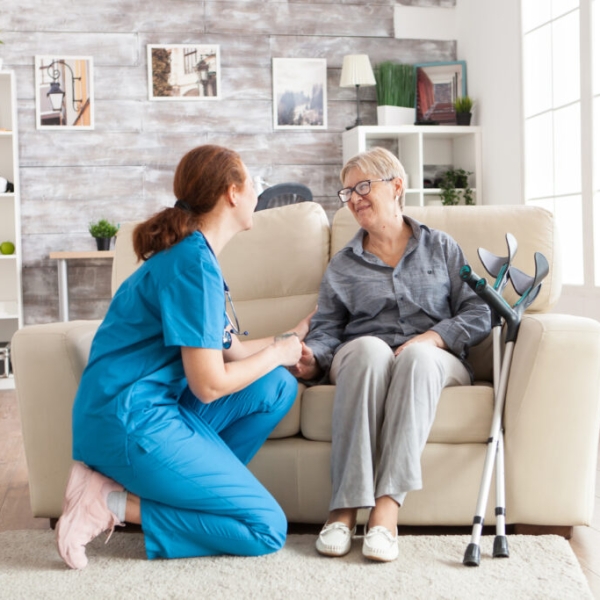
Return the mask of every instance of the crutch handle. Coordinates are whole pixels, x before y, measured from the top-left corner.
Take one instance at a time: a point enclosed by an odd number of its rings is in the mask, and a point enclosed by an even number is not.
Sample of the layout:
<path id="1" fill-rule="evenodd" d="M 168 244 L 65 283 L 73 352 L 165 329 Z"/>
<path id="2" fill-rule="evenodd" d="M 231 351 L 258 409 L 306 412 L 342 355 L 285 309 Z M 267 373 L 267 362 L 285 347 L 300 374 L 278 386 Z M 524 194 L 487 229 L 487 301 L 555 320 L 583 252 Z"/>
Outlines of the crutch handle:
<path id="1" fill-rule="evenodd" d="M 480 278 L 472 269 L 469 265 L 464 265 L 459 272 L 460 278 L 480 296 L 476 286 L 485 284 L 486 282 L 485 278 Z M 491 327 L 501 326 L 501 315 L 496 310 L 492 310 L 491 315 Z M 484 297 L 484 301 L 489 305 L 489 304 Z"/>
<path id="2" fill-rule="evenodd" d="M 460 270 L 459 274 L 462 280 L 474 290 L 476 286 L 480 279 L 475 273 L 469 265 L 464 265 Z"/>
<path id="3" fill-rule="evenodd" d="M 506 342 L 514 342 L 516 339 L 520 322 L 520 314 L 514 310 L 498 292 L 489 285 L 485 279 L 480 279 L 475 287 L 475 291 L 488 305 L 494 311 L 505 320 L 507 326 L 506 333 Z"/>

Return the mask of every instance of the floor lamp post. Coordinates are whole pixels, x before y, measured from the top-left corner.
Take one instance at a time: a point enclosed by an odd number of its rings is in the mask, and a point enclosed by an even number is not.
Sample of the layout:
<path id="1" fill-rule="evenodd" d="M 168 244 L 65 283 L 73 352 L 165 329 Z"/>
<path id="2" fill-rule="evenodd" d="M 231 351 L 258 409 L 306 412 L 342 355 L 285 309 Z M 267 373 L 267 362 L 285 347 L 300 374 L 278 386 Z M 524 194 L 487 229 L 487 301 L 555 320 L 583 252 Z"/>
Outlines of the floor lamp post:
<path id="1" fill-rule="evenodd" d="M 372 86 L 376 85 L 375 79 L 368 55 L 348 55 L 344 57 L 340 82 L 340 87 L 356 87 L 356 96 L 357 116 L 355 124 L 347 127 L 348 130 L 356 126 L 362 125 L 362 121 L 360 117 L 360 107 L 359 90 L 360 86 Z"/>

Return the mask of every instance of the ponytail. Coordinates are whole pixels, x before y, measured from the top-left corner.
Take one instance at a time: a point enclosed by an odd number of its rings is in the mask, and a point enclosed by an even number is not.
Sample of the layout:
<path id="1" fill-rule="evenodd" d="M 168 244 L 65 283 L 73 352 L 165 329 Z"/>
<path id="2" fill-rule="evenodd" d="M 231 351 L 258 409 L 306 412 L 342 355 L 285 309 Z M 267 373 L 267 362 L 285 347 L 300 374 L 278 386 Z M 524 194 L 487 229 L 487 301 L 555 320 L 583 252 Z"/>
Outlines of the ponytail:
<path id="1" fill-rule="evenodd" d="M 216 145 L 204 145 L 189 151 L 181 160 L 176 170 L 173 188 L 177 201 L 174 207 L 165 208 L 135 227 L 133 234 L 133 246 L 138 260 L 146 260 L 155 253 L 173 246 L 198 229 L 200 225 L 202 215 L 210 213 L 231 185 L 244 186 L 245 172 L 240 156 L 234 151 Z"/>

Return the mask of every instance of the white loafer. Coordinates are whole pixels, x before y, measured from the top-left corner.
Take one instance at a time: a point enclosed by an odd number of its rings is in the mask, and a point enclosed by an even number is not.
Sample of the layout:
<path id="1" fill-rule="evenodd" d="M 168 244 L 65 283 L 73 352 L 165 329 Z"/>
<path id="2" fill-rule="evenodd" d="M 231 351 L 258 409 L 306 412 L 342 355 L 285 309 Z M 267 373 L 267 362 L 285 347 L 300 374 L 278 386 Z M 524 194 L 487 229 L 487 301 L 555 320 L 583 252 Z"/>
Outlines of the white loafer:
<path id="1" fill-rule="evenodd" d="M 345 556 L 350 550 L 352 537 L 356 532 L 356 524 L 352 530 L 344 524 L 340 522 L 334 522 L 325 524 L 318 537 L 316 543 L 316 548 L 319 553 L 323 555 L 335 557 Z"/>
<path id="2" fill-rule="evenodd" d="M 392 534 L 388 529 L 382 526 L 375 526 L 365 533 L 362 549 L 363 556 L 369 559 L 384 562 L 389 562 L 397 559 L 399 553 L 399 549 L 397 537 Z"/>

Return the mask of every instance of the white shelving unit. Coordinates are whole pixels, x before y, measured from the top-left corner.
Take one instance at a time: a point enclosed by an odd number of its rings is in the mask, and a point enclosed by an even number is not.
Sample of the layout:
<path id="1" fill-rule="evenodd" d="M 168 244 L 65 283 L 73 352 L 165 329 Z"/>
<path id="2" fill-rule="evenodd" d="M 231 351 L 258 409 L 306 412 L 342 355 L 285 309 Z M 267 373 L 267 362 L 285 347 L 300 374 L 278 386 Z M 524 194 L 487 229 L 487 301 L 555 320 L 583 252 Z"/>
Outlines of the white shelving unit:
<path id="1" fill-rule="evenodd" d="M 15 247 L 15 254 L 8 255 L 0 254 L 0 347 L 11 341 L 12 336 L 22 325 L 22 302 L 21 269 L 22 263 L 20 226 L 19 175 L 17 129 L 16 93 L 14 72 L 10 71 L 0 71 L 0 176 L 14 185 L 14 192 L 0 193 L 0 242 L 11 241 Z M 0 388 L 5 387 L 8 381 L 0 379 Z M 3 363 L 0 367 L 0 377 L 4 372 Z"/>
<path id="2" fill-rule="evenodd" d="M 344 163 L 353 156 L 374 146 L 381 145 L 395 153 L 401 161 L 408 175 L 408 185 L 406 193 L 406 205 L 423 206 L 440 203 L 439 189 L 424 186 L 424 165 L 450 165 L 455 168 L 462 168 L 473 174 L 469 177 L 469 184 L 474 192 L 475 204 L 482 204 L 481 194 L 478 190 L 481 186 L 481 129 L 477 126 L 419 126 L 407 125 L 394 127 L 374 126 L 358 126 L 343 133 L 343 157 Z"/>

